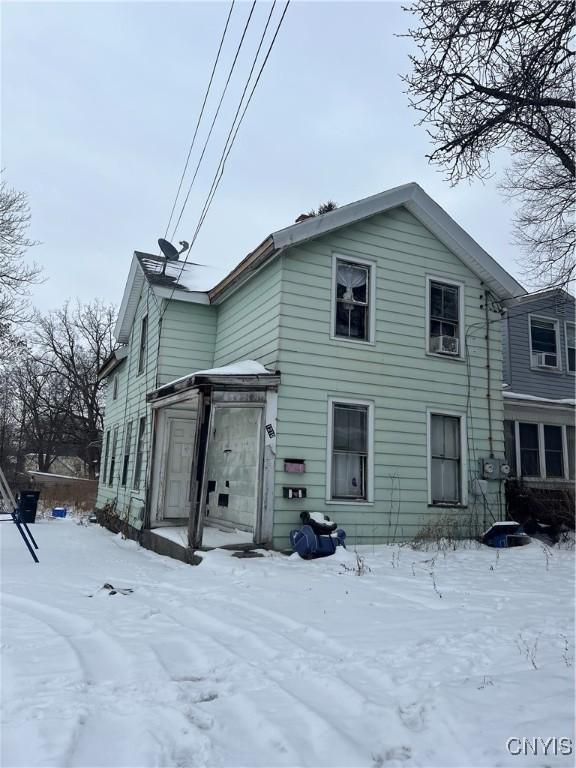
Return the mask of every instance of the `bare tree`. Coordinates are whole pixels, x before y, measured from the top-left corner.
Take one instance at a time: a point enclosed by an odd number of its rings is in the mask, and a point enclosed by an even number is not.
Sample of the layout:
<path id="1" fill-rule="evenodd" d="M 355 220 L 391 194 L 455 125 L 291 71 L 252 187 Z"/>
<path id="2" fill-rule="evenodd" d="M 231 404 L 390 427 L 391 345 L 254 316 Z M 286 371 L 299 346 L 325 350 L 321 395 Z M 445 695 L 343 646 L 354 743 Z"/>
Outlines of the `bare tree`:
<path id="1" fill-rule="evenodd" d="M 103 391 L 104 383 L 97 380 L 97 371 L 113 350 L 114 344 L 112 332 L 116 311 L 113 305 L 106 305 L 98 300 L 84 305 L 78 303 L 72 308 L 68 302 L 63 308 L 45 315 L 36 314 L 36 325 L 33 338 L 38 358 L 46 368 L 59 377 L 63 387 L 71 392 L 70 406 L 71 418 L 69 429 L 72 434 L 71 439 L 77 447 L 78 454 L 84 461 L 92 477 L 99 457 L 98 442 L 103 425 Z"/>
<path id="2" fill-rule="evenodd" d="M 27 294 L 29 287 L 40 280 L 40 267 L 26 263 L 24 259 L 26 251 L 36 243 L 27 236 L 30 219 L 30 213 L 26 194 L 8 187 L 5 181 L 1 179 L 0 184 L 0 343 L 7 337 L 13 324 L 23 319 L 27 309 L 27 304 L 24 298 Z"/>
<path id="3" fill-rule="evenodd" d="M 19 406 L 21 423 L 21 439 L 26 453 L 34 453 L 37 457 L 38 471 L 48 472 L 55 458 L 62 453 L 62 447 L 70 439 L 73 422 L 71 409 L 73 398 L 72 390 L 49 365 L 45 365 L 29 356 L 10 373 L 18 400 L 13 405 Z"/>
<path id="4" fill-rule="evenodd" d="M 516 238 L 524 250 L 533 278 L 542 285 L 566 285 L 573 273 L 575 178 L 574 136 L 574 52 L 569 45 L 575 21 L 573 4 L 558 0 L 534 0 L 449 2 L 445 0 L 417 0 L 405 10 L 418 16 L 419 25 L 408 32 L 418 47 L 418 55 L 411 56 L 412 72 L 405 79 L 412 106 L 422 113 L 422 120 L 436 146 L 428 158 L 446 168 L 449 180 L 454 183 L 466 177 L 487 175 L 490 171 L 490 158 L 495 149 L 506 148 L 511 152 L 512 162 L 502 186 L 505 193 L 518 199 L 520 205 L 516 221 Z"/>

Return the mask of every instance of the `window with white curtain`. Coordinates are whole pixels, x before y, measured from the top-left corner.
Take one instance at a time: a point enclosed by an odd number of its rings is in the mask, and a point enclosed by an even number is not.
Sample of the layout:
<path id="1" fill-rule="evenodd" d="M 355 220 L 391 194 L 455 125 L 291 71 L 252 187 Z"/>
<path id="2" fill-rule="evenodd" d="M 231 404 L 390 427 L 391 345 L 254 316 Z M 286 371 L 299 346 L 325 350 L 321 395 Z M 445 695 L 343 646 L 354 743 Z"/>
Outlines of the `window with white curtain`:
<path id="1" fill-rule="evenodd" d="M 370 305 L 372 289 L 371 282 L 372 278 L 371 265 L 336 258 L 334 336 L 359 341 L 370 341 L 372 332 L 371 325 L 371 309 Z"/>
<path id="2" fill-rule="evenodd" d="M 461 428 L 461 417 L 450 415 L 432 413 L 430 417 L 430 487 L 432 504 L 463 504 L 462 483 Z"/>
<path id="3" fill-rule="evenodd" d="M 369 406 L 355 403 L 332 402 L 332 446 L 331 469 L 331 500 L 368 500 L 369 424 Z"/>

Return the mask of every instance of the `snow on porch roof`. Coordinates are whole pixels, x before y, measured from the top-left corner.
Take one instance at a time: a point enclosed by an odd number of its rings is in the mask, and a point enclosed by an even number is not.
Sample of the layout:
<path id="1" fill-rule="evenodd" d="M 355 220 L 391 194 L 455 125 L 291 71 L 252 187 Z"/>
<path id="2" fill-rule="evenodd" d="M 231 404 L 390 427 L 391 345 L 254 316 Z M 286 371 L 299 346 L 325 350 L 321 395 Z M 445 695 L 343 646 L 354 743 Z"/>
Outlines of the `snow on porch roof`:
<path id="1" fill-rule="evenodd" d="M 200 383 L 224 382 L 228 379 L 230 383 L 241 383 L 256 384 L 262 380 L 270 384 L 276 384 L 279 377 L 277 372 L 271 371 L 255 360 L 245 360 L 220 367 L 196 371 L 162 385 L 147 395 L 147 400 L 154 400 L 189 389 Z"/>

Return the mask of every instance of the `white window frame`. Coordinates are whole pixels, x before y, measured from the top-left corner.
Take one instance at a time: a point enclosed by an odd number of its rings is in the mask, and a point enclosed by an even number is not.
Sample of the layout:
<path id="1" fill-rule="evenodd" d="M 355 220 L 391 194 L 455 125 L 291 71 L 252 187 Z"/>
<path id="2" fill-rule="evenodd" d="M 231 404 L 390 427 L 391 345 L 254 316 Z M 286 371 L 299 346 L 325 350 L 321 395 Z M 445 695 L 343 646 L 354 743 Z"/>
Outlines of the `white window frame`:
<path id="1" fill-rule="evenodd" d="M 536 371 L 543 373 L 562 373 L 562 368 L 561 341 L 560 336 L 560 327 L 558 318 L 551 317 L 531 312 L 528 316 L 528 328 L 530 359 L 530 369 Z M 533 364 L 533 354 L 540 354 L 532 349 L 532 339 L 531 328 L 532 318 L 554 323 L 556 342 L 556 351 L 557 363 L 556 367 L 541 368 Z"/>
<path id="2" fill-rule="evenodd" d="M 576 323 L 571 321 L 565 321 L 564 333 L 565 339 L 565 345 L 566 367 L 566 372 L 571 375 L 576 375 L 576 370 L 571 370 L 569 366 L 569 356 L 568 349 L 569 351 L 568 340 L 568 326 L 573 326 L 575 333 L 575 343 L 576 341 Z"/>
<path id="3" fill-rule="evenodd" d="M 516 470 L 516 478 L 531 481 L 563 482 L 570 479 L 569 472 L 568 449 L 566 425 L 565 425 L 514 419 L 515 448 Z M 540 475 L 536 476 L 521 475 L 521 453 L 519 427 L 520 423 L 536 425 L 538 429 L 538 447 L 540 470 Z M 547 477 L 546 470 L 545 452 L 544 431 L 544 426 L 553 426 L 560 427 L 562 438 L 563 477 Z"/>
<path id="4" fill-rule="evenodd" d="M 327 428 L 326 470 L 326 489 L 325 500 L 327 504 L 338 505 L 366 506 L 374 504 L 374 402 L 369 400 L 354 399 L 338 396 L 329 396 L 328 401 Z M 366 465 L 367 477 L 366 488 L 367 498 L 358 500 L 348 499 L 331 499 L 332 488 L 333 410 L 334 404 L 368 406 L 368 453 Z"/>
<path id="5" fill-rule="evenodd" d="M 118 374 L 115 374 L 112 384 L 112 401 L 117 400 L 119 387 Z"/>
<path id="6" fill-rule="evenodd" d="M 465 334 L 464 321 L 465 323 L 465 282 L 459 281 L 438 275 L 426 274 L 425 321 L 425 344 L 426 354 L 443 359 L 448 359 L 461 361 L 465 360 L 465 350 L 464 346 Z M 432 351 L 430 347 L 430 294 L 432 281 L 434 282 L 457 287 L 459 292 L 458 299 L 458 323 L 459 355 L 453 355 L 442 353 Z"/>
<path id="7" fill-rule="evenodd" d="M 330 310 L 331 314 L 330 321 L 330 339 L 338 342 L 374 346 L 375 344 L 375 323 L 376 315 L 375 311 L 376 301 L 376 262 L 359 256 L 346 254 L 340 252 L 332 254 L 332 285 Z M 369 268 L 368 317 L 369 329 L 368 339 L 364 340 L 344 337 L 336 335 L 335 331 L 336 325 L 337 270 L 337 265 L 338 261 L 344 261 L 352 265 L 356 264 Z"/>
<path id="8" fill-rule="evenodd" d="M 468 506 L 468 485 L 467 481 L 468 473 L 467 430 L 467 419 L 466 414 L 460 411 L 451 411 L 435 408 L 428 408 L 426 413 L 427 421 L 427 483 L 428 505 L 435 508 L 449 507 L 450 508 L 463 508 Z M 432 458 L 431 441 L 432 419 L 432 415 L 456 417 L 460 419 L 460 449 L 461 453 L 460 466 L 461 473 L 460 482 L 461 487 L 460 489 L 461 503 L 439 502 L 434 503 L 432 500 Z"/>

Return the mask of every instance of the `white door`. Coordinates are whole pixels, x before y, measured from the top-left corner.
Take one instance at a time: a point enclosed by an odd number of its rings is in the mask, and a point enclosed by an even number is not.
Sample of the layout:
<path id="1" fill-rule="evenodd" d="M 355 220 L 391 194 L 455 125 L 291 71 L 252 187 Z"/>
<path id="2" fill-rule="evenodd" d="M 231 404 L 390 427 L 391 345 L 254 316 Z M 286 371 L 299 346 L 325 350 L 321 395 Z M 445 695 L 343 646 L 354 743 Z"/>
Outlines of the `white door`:
<path id="1" fill-rule="evenodd" d="M 262 409 L 258 407 L 215 407 L 213 416 L 211 433 L 209 437 L 206 472 L 207 501 L 205 522 L 219 525 L 226 528 L 236 528 L 247 531 L 254 531 L 256 527 L 259 499 L 261 453 L 261 419 Z"/>
<path id="2" fill-rule="evenodd" d="M 195 421 L 188 419 L 168 419 L 169 436 L 165 482 L 166 484 L 163 519 L 188 518 L 189 514 L 189 496 L 191 469 L 195 431 Z"/>

